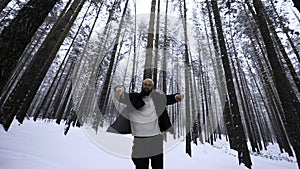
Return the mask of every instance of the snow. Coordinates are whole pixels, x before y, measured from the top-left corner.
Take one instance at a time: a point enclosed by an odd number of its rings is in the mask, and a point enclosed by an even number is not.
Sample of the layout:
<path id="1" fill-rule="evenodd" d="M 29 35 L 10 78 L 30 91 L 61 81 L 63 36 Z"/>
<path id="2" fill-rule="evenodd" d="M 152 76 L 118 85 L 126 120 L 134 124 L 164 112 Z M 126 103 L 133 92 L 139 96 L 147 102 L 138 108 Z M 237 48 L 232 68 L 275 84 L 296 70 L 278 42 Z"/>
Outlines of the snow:
<path id="1" fill-rule="evenodd" d="M 71 128 L 67 135 L 63 135 L 65 125 L 58 125 L 53 122 L 49 122 L 39 121 L 35 122 L 27 120 L 21 125 L 14 121 L 9 131 L 0 130 L 0 169 L 81 169 L 86 168 L 90 169 L 109 168 L 117 168 L 130 169 L 135 167 L 129 158 L 123 158 L 112 153 L 108 153 L 87 136 L 83 129 L 79 128 Z M 244 165 L 239 165 L 236 156 L 236 152 L 228 148 L 228 144 L 223 140 L 219 140 L 214 146 L 207 144 L 193 145 L 192 154 L 192 158 L 185 154 L 185 145 L 183 141 L 175 147 L 165 153 L 165 169 L 196 169 L 200 168 L 219 169 L 245 169 Z M 283 158 L 272 159 L 261 156 L 251 155 L 254 169 L 296 169 L 297 167 L 295 160 L 286 160 Z M 269 153 L 273 153 L 273 156 L 278 156 L 278 151 L 273 147 Z"/>

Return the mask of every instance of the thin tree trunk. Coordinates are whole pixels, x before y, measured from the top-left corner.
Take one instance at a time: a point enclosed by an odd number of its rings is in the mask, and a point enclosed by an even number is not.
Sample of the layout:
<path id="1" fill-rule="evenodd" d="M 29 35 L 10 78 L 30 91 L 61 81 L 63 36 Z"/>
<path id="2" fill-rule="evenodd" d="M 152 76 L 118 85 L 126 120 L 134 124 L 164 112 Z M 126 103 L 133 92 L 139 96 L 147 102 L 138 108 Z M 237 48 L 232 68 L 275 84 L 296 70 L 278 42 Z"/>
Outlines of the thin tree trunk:
<path id="1" fill-rule="evenodd" d="M 191 99 L 192 113 L 192 139 L 195 145 L 196 144 L 197 146 L 197 138 L 199 138 L 199 128 L 198 126 L 199 124 L 196 117 L 198 113 L 196 106 L 197 104 L 196 98 L 196 94 L 194 94 L 199 92 L 196 91 L 195 78 L 193 78 L 191 88 L 191 97 L 192 101 Z"/>
<path id="2" fill-rule="evenodd" d="M 199 126 L 199 138 L 201 143 L 204 143 L 205 137 L 203 140 L 202 132 L 206 132 L 207 131 L 202 131 L 202 125 L 205 125 L 205 115 L 204 111 L 205 107 L 204 100 L 206 93 L 206 89 L 204 83 L 205 85 L 204 79 L 204 75 L 202 62 L 200 48 L 200 43 L 198 38 L 198 53 L 199 59 L 198 57 L 199 63 L 199 72 L 201 77 L 199 79 L 199 88 L 200 86 L 199 93 L 200 97 L 199 102 L 200 100 L 199 106 L 199 110 L 197 120 L 198 118 Z M 201 109 L 202 111 L 203 121 L 202 123 L 201 119 Z"/>
<path id="3" fill-rule="evenodd" d="M 152 71 L 153 63 L 152 65 L 153 59 L 152 61 L 153 53 L 153 47 L 154 31 L 155 13 L 156 0 L 152 0 L 151 5 L 151 9 L 149 25 L 148 32 L 147 44 L 146 51 L 145 67 L 144 72 L 144 79 L 147 78 L 152 78 Z"/>
<path id="4" fill-rule="evenodd" d="M 136 52 L 137 46 L 136 47 L 137 37 L 137 15 L 136 4 L 136 0 L 134 2 L 134 11 L 135 15 L 134 13 L 135 18 L 134 27 L 134 44 L 133 46 L 134 50 L 134 54 L 133 63 L 132 72 L 130 86 L 131 86 L 129 90 L 131 92 L 135 90 L 135 83 L 136 79 L 135 72 L 136 66 L 137 50 Z"/>
<path id="5" fill-rule="evenodd" d="M 186 115 L 186 153 L 190 156 L 192 156 L 191 151 L 191 126 L 191 118 L 190 114 L 191 112 L 190 91 L 191 75 L 190 71 L 191 67 L 189 55 L 188 43 L 187 26 L 187 18 L 186 14 L 187 10 L 186 4 L 186 0 L 184 0 L 183 3 L 184 3 L 183 10 L 183 17 L 182 17 L 184 32 L 184 50 L 185 48 L 184 55 L 184 62 L 185 86 L 185 93 L 186 97 L 185 101 Z"/>
<path id="6" fill-rule="evenodd" d="M 241 86 L 241 94 L 245 95 L 244 96 L 243 103 L 245 107 L 246 108 L 242 108 L 246 110 L 244 113 L 245 117 L 248 118 L 248 122 L 247 119 L 245 120 L 247 124 L 249 127 L 248 132 L 249 130 L 249 138 L 253 152 L 257 152 L 259 153 L 261 149 L 261 147 L 259 147 L 261 141 L 258 136 L 259 135 L 259 131 L 257 126 L 255 113 L 252 111 L 255 111 L 256 110 L 252 107 L 251 109 L 251 103 L 253 103 L 253 99 L 249 90 L 245 90 L 248 89 L 248 88 L 244 73 L 242 71 L 239 63 L 238 62 L 240 61 L 237 61 L 238 69 L 238 71 L 241 77 L 240 76 Z M 250 103 L 248 102 L 247 101 L 247 100 L 251 102 Z"/>
<path id="7" fill-rule="evenodd" d="M 84 22 L 89 12 L 89 8 L 91 7 L 92 3 L 91 1 L 89 5 L 90 6 L 88 6 L 84 15 L 78 28 L 77 27 L 77 31 L 75 34 L 67 52 L 65 56 L 66 57 L 68 57 L 66 68 L 65 66 L 64 70 L 62 71 L 62 75 L 60 80 L 62 85 L 59 85 L 57 89 L 55 90 L 56 92 L 54 95 L 53 99 L 52 97 L 53 102 L 53 106 L 50 105 L 51 108 L 52 106 L 57 120 L 58 121 L 55 122 L 60 123 L 61 118 L 63 118 L 64 109 L 65 108 L 60 106 L 62 105 L 66 106 L 68 98 L 62 99 L 60 99 L 66 96 L 66 90 L 68 93 L 70 89 L 69 88 L 74 86 L 71 85 L 72 81 L 72 75 L 74 70 L 75 64 L 75 58 L 71 56 L 68 56 L 71 50 L 71 47 L 74 45 L 76 37 L 78 36 L 82 28 Z"/>
<path id="8" fill-rule="evenodd" d="M 218 39 L 217 41 L 216 33 L 214 27 L 213 18 L 210 4 L 208 0 L 206 0 L 206 3 L 208 12 L 209 20 L 211 31 L 213 43 L 214 51 L 215 55 L 211 55 L 212 60 L 214 63 L 214 59 L 212 58 L 216 58 L 215 61 L 214 68 L 217 68 L 213 70 L 215 71 L 215 72 L 218 89 L 219 94 L 221 102 L 221 103 L 225 103 L 225 99 L 226 91 L 227 90 L 226 85 L 223 79 L 224 79 L 224 74 L 220 57 L 219 56 Z M 207 35 L 207 39 L 209 39 L 208 34 Z M 208 44 L 210 44 L 209 42 Z"/>
<path id="9" fill-rule="evenodd" d="M 165 18 L 164 29 L 164 35 L 163 52 L 162 69 L 163 73 L 162 71 L 163 86 L 162 89 L 163 87 L 163 92 L 166 93 L 167 89 L 167 54 L 168 44 L 167 40 L 168 26 L 168 2 L 170 1 L 166 0 Z"/>
<path id="10" fill-rule="evenodd" d="M 121 19 L 115 41 L 111 55 L 109 66 L 103 83 L 104 83 L 103 85 L 99 99 L 99 108 L 102 114 L 103 114 L 104 113 L 105 101 L 107 96 L 107 92 L 109 88 L 109 84 L 112 74 L 115 62 L 115 58 L 117 53 L 117 49 L 119 45 L 120 35 L 121 37 L 121 31 L 123 27 L 125 17 L 128 6 L 128 1 L 130 0 L 127 0 L 125 4 Z M 93 125 L 97 132 L 97 129 L 100 121 L 101 115 L 101 114 L 97 114 L 96 117 L 96 119 Z"/>
<path id="11" fill-rule="evenodd" d="M 271 122 L 275 135 L 276 138 L 280 148 L 282 150 L 283 147 L 286 147 L 284 148 L 290 155 L 291 150 L 289 146 L 284 146 L 285 140 L 288 141 L 285 139 L 284 141 L 283 139 L 285 135 L 284 133 L 279 126 L 283 126 L 280 124 L 280 120 L 277 115 L 276 117 L 274 114 L 278 114 L 278 112 L 272 108 L 276 106 L 273 101 L 268 98 L 267 99 L 271 104 L 270 109 L 266 102 L 260 89 L 258 84 L 256 80 L 254 80 L 255 84 L 256 87 L 260 95 L 260 97 L 262 100 L 266 110 Z M 251 77 L 254 78 L 256 78 L 255 77 L 252 71 L 250 70 L 249 69 Z M 263 76 L 262 78 L 260 74 L 260 78 L 263 80 L 263 84 L 267 84 L 264 81 Z M 247 60 L 247 64 L 249 68 L 250 66 Z M 249 91 L 250 90 L 249 87 L 245 88 Z M 265 86 L 265 90 L 268 90 L 267 86 L 266 88 Z M 254 67 L 257 71 L 257 67 L 255 66 Z M 273 133 L 271 131 L 267 133 Z M 252 97 L 251 100 L 253 100 Z M 269 110 L 272 109 L 274 110 Z M 266 142 L 265 143 L 266 145 Z"/>
<path id="12" fill-rule="evenodd" d="M 71 50 L 71 49 L 75 42 L 75 40 L 79 33 L 82 27 L 84 20 L 87 15 L 92 3 L 91 2 L 77 30 L 76 34 L 75 34 L 67 52 L 64 57 L 64 60 L 60 67 L 59 71 L 58 71 L 54 80 L 56 82 L 52 87 L 49 92 L 47 92 L 48 96 L 46 96 L 51 98 L 52 99 L 48 99 L 47 104 L 43 104 L 42 111 L 42 112 L 46 114 L 41 114 L 43 118 L 49 118 L 53 117 L 57 118 L 57 119 L 58 124 L 63 116 L 59 113 L 64 113 L 64 111 L 58 112 L 60 111 L 57 111 L 60 106 L 61 101 L 65 100 L 66 101 L 69 99 L 61 99 L 61 97 L 64 97 L 64 91 L 69 82 L 68 81 L 74 69 L 75 63 L 75 58 L 71 56 L 68 56 Z M 37 118 L 37 116 L 40 111 L 38 110 L 36 114 L 35 113 L 35 118 Z M 55 79 L 58 78 L 58 80 Z M 43 111 L 46 110 L 45 112 Z"/>
<path id="13" fill-rule="evenodd" d="M 158 56 L 159 48 L 159 37 L 160 29 L 159 31 L 160 27 L 160 0 L 156 0 L 158 1 L 157 13 L 156 26 L 155 43 L 155 47 L 154 52 L 155 50 L 154 61 L 154 66 L 153 75 L 154 87 L 157 88 L 158 86 L 157 82 L 158 76 L 158 63 L 159 57 L 158 59 L 159 55 Z"/>
<path id="14" fill-rule="evenodd" d="M 75 89 L 79 87 L 77 81 L 81 81 L 77 79 L 82 73 L 82 71 L 79 71 L 80 66 L 83 65 L 82 62 L 83 59 L 86 54 L 88 47 L 90 43 L 91 37 L 92 34 L 96 24 L 100 15 L 101 9 L 103 5 L 103 1 L 98 8 L 98 10 L 92 26 L 86 41 L 87 41 L 85 44 L 81 53 L 80 56 L 77 56 L 76 66 L 74 69 L 73 82 L 72 86 L 73 94 L 74 96 L 74 87 Z M 87 105 L 91 107 L 96 105 L 96 98 L 94 97 L 93 103 L 85 103 L 91 100 L 87 99 L 83 99 L 81 100 L 76 104 L 78 105 L 74 105 L 73 100 L 73 98 L 69 98 L 69 107 L 72 106 L 74 106 L 72 111 L 70 112 L 68 112 L 68 116 L 65 118 L 70 119 L 77 120 L 81 123 L 86 122 L 87 117 L 90 113 L 90 111 L 83 111 L 86 110 L 90 110 L 82 108 L 82 106 L 87 106 Z M 83 95 L 84 95 L 83 98 L 86 96 L 89 96 L 88 92 L 92 93 L 91 89 L 89 88 L 87 88 Z M 95 63 L 93 68 L 97 67 L 96 64 L 97 62 L 99 65 L 99 59 L 96 59 Z M 76 112 L 76 116 L 75 117 L 73 113 L 74 111 Z M 67 125 L 69 125 L 69 121 L 67 119 Z M 68 131 L 66 128 L 65 133 L 65 135 Z M 89 77 L 90 79 L 92 78 L 90 77 Z"/>
<path id="15" fill-rule="evenodd" d="M 250 116 L 249 114 L 251 113 L 248 104 L 247 106 L 247 101 L 246 94 L 244 88 L 244 87 L 241 83 L 242 80 L 238 79 L 238 77 L 236 67 L 234 64 L 233 60 L 231 58 L 232 65 L 233 65 L 232 67 L 234 71 L 235 80 L 237 85 L 238 91 L 240 97 L 242 110 L 245 118 L 245 122 L 248 133 L 248 138 L 250 142 L 253 153 L 254 152 L 258 151 L 258 149 L 255 138 L 254 139 L 253 123 L 252 123 L 253 121 Z M 235 58 L 236 62 L 238 62 L 237 57 L 236 55 Z M 238 69 L 240 69 L 239 65 L 237 65 Z M 240 70 L 239 73 L 241 73 Z"/>
<path id="16" fill-rule="evenodd" d="M 235 43 L 233 37 L 231 24 L 231 15 L 229 12 L 229 18 L 230 38 L 233 50 L 234 56 L 236 63 L 236 67 L 233 60 L 231 55 L 231 61 L 233 72 L 235 79 L 236 84 L 238 93 L 240 98 L 241 105 L 243 114 L 245 118 L 245 122 L 248 133 L 248 136 L 252 149 L 253 152 L 259 151 L 256 141 L 254 133 L 254 126 L 253 121 L 251 118 L 251 111 L 248 104 L 244 87 L 242 84 L 241 74 L 243 73 L 241 70 L 241 66 L 240 66 L 237 54 L 237 49 L 236 51 Z M 239 72 L 240 78 L 238 78 L 238 73 L 236 72 Z M 228 41 L 227 44 L 229 47 Z"/>

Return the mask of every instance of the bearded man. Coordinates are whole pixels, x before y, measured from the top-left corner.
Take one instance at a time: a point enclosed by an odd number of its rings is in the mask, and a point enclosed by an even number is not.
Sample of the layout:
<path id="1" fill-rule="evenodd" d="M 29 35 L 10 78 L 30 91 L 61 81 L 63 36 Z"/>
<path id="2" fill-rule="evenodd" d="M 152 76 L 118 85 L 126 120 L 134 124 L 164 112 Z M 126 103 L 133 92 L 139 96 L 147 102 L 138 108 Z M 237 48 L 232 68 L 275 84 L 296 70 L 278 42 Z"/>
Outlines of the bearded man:
<path id="1" fill-rule="evenodd" d="M 152 79 L 147 78 L 142 83 L 142 89 L 140 93 L 129 93 L 125 92 L 125 88 L 122 86 L 116 86 L 114 96 L 121 103 L 126 104 L 126 108 L 121 113 L 114 123 L 106 131 L 123 134 L 132 134 L 134 137 L 131 157 L 136 169 L 149 169 L 149 161 L 151 160 L 152 169 L 164 169 L 163 156 L 163 139 L 162 132 L 167 132 L 165 131 L 173 132 L 172 125 L 165 105 L 170 105 L 182 101 L 184 96 L 179 93 L 168 95 L 153 89 L 154 83 Z"/>

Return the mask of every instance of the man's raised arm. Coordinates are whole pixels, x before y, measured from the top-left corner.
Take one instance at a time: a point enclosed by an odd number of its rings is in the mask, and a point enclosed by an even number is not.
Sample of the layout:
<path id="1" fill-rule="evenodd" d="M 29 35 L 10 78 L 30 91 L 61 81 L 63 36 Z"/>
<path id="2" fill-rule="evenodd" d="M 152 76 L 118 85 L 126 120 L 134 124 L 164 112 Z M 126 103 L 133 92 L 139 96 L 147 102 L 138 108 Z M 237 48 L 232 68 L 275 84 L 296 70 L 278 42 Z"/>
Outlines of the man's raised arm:
<path id="1" fill-rule="evenodd" d="M 167 101 L 167 105 L 176 104 L 174 103 L 181 102 L 183 100 L 184 96 L 184 95 L 180 93 L 175 93 L 177 94 L 167 95 L 166 94 Z"/>
<path id="2" fill-rule="evenodd" d="M 119 101 L 123 100 L 124 99 L 125 91 L 124 93 L 125 89 L 123 86 L 119 85 L 115 87 L 114 90 L 114 97 Z"/>

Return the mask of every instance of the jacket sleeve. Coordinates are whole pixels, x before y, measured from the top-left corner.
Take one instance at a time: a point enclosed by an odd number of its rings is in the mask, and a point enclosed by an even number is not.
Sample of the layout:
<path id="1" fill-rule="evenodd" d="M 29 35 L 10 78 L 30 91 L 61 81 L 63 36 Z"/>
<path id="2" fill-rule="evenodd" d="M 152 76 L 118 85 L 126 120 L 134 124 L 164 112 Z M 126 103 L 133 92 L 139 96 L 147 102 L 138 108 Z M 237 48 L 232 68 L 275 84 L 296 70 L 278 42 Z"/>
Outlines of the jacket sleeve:
<path id="1" fill-rule="evenodd" d="M 176 95 L 180 93 L 174 93 L 176 94 L 166 95 L 167 101 L 167 105 L 169 105 L 177 103 L 176 99 L 175 98 Z"/>
<path id="2" fill-rule="evenodd" d="M 115 133 L 120 134 L 129 134 L 131 133 L 130 122 L 127 118 L 120 114 L 117 118 L 115 122 L 110 126 L 109 127 L 107 130 L 107 132 Z"/>
<path id="3" fill-rule="evenodd" d="M 145 105 L 145 103 L 142 98 L 138 93 L 129 93 L 125 92 L 124 94 L 124 98 L 119 100 L 119 102 L 125 104 L 130 107 L 134 109 L 139 109 Z"/>

